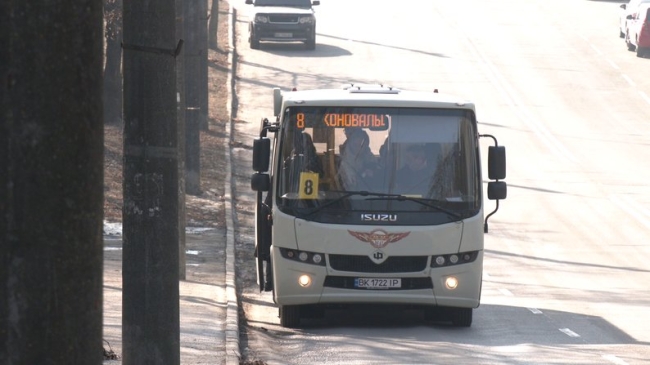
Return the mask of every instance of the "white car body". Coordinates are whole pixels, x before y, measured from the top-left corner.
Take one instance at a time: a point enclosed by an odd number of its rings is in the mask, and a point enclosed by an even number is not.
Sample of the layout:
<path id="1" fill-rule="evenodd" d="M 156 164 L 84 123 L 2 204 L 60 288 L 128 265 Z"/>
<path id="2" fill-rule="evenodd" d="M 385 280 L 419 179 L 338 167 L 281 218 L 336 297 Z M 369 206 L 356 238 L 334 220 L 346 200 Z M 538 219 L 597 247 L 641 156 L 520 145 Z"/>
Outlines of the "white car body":
<path id="1" fill-rule="evenodd" d="M 644 3 L 640 5 L 635 13 L 628 21 L 628 27 L 626 31 L 626 37 L 625 37 L 628 50 L 635 51 L 638 57 L 643 57 L 650 53 L 650 24 L 648 24 L 648 15 L 650 12 L 650 2 L 648 3 Z"/>
<path id="2" fill-rule="evenodd" d="M 635 15 L 638 9 L 641 4 L 650 3 L 650 0 L 631 0 L 626 4 L 621 4 L 620 6 L 621 10 L 619 16 L 619 34 L 620 38 L 624 38 L 626 34 L 628 25 L 627 15 Z"/>

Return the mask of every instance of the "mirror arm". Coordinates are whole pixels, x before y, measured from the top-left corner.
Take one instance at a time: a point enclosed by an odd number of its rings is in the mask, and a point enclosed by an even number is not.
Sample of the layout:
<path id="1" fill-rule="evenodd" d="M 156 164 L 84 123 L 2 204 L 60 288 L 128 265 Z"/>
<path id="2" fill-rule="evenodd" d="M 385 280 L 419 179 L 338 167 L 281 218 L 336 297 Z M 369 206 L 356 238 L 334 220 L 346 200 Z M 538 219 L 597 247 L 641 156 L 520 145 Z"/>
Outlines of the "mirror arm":
<path id="1" fill-rule="evenodd" d="M 492 135 L 486 134 L 479 134 L 480 139 L 481 138 L 484 137 L 488 137 L 493 139 L 494 143 L 495 148 L 497 145 L 498 147 L 498 142 L 496 138 Z"/>
<path id="2" fill-rule="evenodd" d="M 269 131 L 273 133 L 276 133 L 279 129 L 279 122 L 271 123 L 269 122 L 267 118 L 263 118 L 261 124 L 260 134 L 260 138 L 263 138 L 267 136 L 267 131 Z"/>
<path id="3" fill-rule="evenodd" d="M 499 200 L 496 200 L 496 207 L 491 213 L 486 216 L 484 224 L 484 233 L 488 233 L 488 219 L 494 214 L 498 211 L 499 207 Z"/>

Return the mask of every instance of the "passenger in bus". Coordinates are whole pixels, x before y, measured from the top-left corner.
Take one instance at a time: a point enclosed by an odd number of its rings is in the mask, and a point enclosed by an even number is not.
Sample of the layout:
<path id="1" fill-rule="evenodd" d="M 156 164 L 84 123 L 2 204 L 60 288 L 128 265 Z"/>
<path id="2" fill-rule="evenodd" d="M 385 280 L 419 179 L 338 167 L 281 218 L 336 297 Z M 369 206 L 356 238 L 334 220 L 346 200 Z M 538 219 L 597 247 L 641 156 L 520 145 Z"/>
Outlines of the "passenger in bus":
<path id="1" fill-rule="evenodd" d="M 340 147 L 341 152 L 339 168 L 338 172 L 344 189 L 349 190 L 368 190 L 370 187 L 369 182 L 373 177 L 376 166 L 376 159 L 369 147 L 369 137 L 366 131 L 357 128 L 346 131 L 347 139 Z"/>
<path id="2" fill-rule="evenodd" d="M 293 143 L 293 149 L 291 153 L 291 157 L 293 164 L 297 164 L 300 168 L 301 171 L 305 171 L 316 172 L 322 177 L 324 171 L 320 161 L 318 158 L 316 149 L 311 136 L 307 133 L 302 132 L 295 135 Z"/>
<path id="3" fill-rule="evenodd" d="M 432 154 L 430 149 L 426 146 L 422 144 L 418 144 L 407 147 L 404 161 L 404 166 L 397 171 L 395 178 L 395 182 L 396 192 L 400 194 L 411 195 L 426 197 L 432 189 L 433 179 L 436 169 L 436 156 Z"/>

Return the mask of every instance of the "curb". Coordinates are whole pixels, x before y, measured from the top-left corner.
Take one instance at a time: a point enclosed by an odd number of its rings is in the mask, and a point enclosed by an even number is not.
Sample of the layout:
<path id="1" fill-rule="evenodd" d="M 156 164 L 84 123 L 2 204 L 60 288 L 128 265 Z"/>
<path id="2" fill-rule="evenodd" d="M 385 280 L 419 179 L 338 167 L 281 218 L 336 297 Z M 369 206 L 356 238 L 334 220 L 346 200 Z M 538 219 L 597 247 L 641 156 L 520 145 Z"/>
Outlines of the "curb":
<path id="1" fill-rule="evenodd" d="M 235 68 L 235 40 L 236 10 L 229 1 L 229 33 L 228 60 L 231 70 L 228 74 L 227 83 L 229 90 L 226 106 L 229 119 L 226 125 L 225 131 L 228 141 L 225 151 L 226 167 L 226 176 L 224 185 L 226 224 L 226 292 L 227 304 L 225 330 L 225 350 L 226 356 L 225 361 L 226 365 L 239 365 L 241 356 L 240 352 L 238 312 L 239 312 L 237 293 L 235 264 L 236 258 L 235 254 L 234 213 L 233 197 L 234 193 L 233 186 L 232 162 L 231 147 L 233 140 L 233 133 L 232 135 L 234 106 L 235 80 L 234 76 Z"/>

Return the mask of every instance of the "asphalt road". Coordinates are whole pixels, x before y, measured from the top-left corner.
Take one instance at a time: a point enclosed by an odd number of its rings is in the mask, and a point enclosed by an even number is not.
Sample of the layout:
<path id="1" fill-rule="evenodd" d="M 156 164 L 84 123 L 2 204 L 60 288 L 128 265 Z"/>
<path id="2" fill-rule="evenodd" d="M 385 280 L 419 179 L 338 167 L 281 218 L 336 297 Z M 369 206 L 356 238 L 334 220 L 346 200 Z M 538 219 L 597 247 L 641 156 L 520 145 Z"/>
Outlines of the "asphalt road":
<path id="1" fill-rule="evenodd" d="M 249 247 L 253 241 L 250 184 L 250 146 L 258 131 L 260 118 L 272 116 L 272 87 L 307 89 L 338 86 L 348 82 L 378 82 L 407 89 L 432 90 L 464 96 L 476 102 L 481 133 L 494 134 L 507 149 L 509 194 L 497 214 L 490 219 L 490 231 L 486 238 L 485 268 L 481 307 L 474 311 L 474 324 L 468 329 L 423 325 L 417 314 L 333 312 L 324 323 L 299 330 L 282 329 L 269 293 L 258 293 L 255 287 L 244 288 L 243 303 L 248 322 L 247 356 L 276 364 L 650 364 L 650 168 L 650 59 L 637 58 L 618 36 L 618 1 L 561 0 L 467 0 L 462 2 L 434 0 L 387 1 L 383 0 L 324 0 L 317 10 L 317 50 L 305 51 L 302 45 L 263 45 L 261 51 L 248 49 L 247 7 L 242 0 L 232 0 L 237 12 L 237 107 L 236 140 L 243 142 L 232 151 L 236 161 L 239 239 Z"/>

